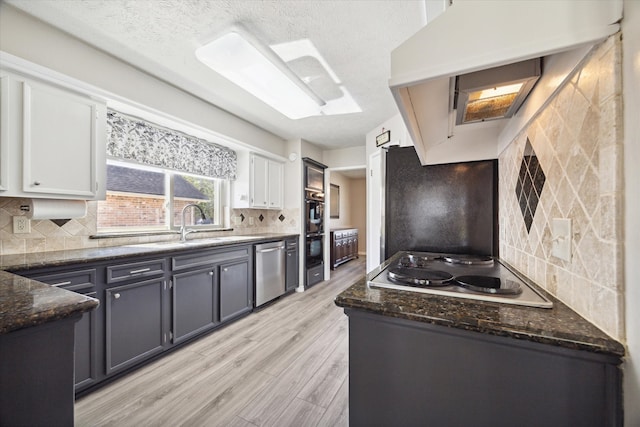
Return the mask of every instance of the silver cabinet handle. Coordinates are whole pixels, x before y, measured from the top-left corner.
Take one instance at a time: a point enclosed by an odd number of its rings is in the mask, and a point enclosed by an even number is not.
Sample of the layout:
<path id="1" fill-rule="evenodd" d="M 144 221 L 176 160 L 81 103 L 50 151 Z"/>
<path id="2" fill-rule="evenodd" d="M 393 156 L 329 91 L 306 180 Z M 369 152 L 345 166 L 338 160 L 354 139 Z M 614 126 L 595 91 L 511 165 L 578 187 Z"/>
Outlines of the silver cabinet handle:
<path id="1" fill-rule="evenodd" d="M 62 282 L 55 284 L 51 285 L 57 287 L 59 286 L 63 286 L 72 284 L 72 282 L 70 281 L 64 281 L 66 282 Z"/>
<path id="2" fill-rule="evenodd" d="M 38 181 L 34 181 L 33 185 L 34 184 L 36 186 L 38 186 L 42 184 Z"/>
<path id="3" fill-rule="evenodd" d="M 315 273 L 314 276 L 315 277 L 319 276 L 321 274 L 319 273 Z"/>
<path id="4" fill-rule="evenodd" d="M 136 274 L 150 271 L 152 269 L 150 268 L 144 268 L 142 269 L 134 270 L 130 271 L 129 275 L 130 274 Z"/>
<path id="5" fill-rule="evenodd" d="M 211 277 L 212 276 L 214 275 L 213 271 L 212 271 L 208 273 Z"/>
<path id="6" fill-rule="evenodd" d="M 228 270 L 228 268 L 224 268 L 223 271 L 223 272 L 227 272 Z"/>
<path id="7" fill-rule="evenodd" d="M 121 295 L 120 293 L 116 293 L 113 295 L 114 299 L 118 299 L 122 296 Z"/>

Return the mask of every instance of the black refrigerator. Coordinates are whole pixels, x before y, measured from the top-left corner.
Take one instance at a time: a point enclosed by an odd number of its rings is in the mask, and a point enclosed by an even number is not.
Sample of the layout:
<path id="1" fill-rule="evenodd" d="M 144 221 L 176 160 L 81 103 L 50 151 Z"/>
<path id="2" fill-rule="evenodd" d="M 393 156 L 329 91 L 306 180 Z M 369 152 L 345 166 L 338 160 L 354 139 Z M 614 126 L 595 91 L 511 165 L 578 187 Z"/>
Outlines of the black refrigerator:
<path id="1" fill-rule="evenodd" d="M 401 250 L 424 251 L 461 254 L 489 255 L 498 256 L 498 160 L 491 160 L 422 166 L 413 147 L 390 147 L 386 153 L 385 164 L 385 187 L 384 254 L 386 259 Z"/>

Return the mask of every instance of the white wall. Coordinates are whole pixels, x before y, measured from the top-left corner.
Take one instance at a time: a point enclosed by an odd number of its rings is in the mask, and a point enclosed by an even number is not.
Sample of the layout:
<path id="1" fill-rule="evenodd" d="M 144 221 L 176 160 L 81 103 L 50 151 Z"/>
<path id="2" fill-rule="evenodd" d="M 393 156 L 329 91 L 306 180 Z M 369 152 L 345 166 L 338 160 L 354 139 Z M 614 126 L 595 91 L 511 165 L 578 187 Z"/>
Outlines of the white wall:
<path id="1" fill-rule="evenodd" d="M 366 146 L 361 146 L 359 147 L 350 147 L 342 149 L 327 150 L 323 151 L 322 163 L 326 164 L 329 168 L 364 168 L 366 164 Z"/>
<path id="2" fill-rule="evenodd" d="M 339 218 L 330 218 L 329 225 L 331 230 L 338 228 L 349 227 L 353 227 L 353 222 L 352 213 L 354 192 L 351 183 L 351 179 L 338 172 L 330 171 L 330 184 L 337 185 L 339 188 Z M 332 194 L 335 190 L 330 186 L 328 193 L 328 197 L 325 204 L 327 209 L 331 210 L 332 207 L 329 201 L 333 200 L 334 195 Z"/>
<path id="3" fill-rule="evenodd" d="M 323 153 L 321 148 L 308 141 L 301 139 L 301 157 L 305 157 L 310 158 L 318 162 L 322 162 L 323 158 Z"/>
<path id="4" fill-rule="evenodd" d="M 205 128 L 256 148 L 258 150 L 281 156 L 285 156 L 285 145 L 282 139 L 254 125 L 228 113 L 202 100 L 123 62 L 0 1 L 0 50 L 26 60 L 79 80 L 113 95 L 118 100 L 175 117 Z"/>
<path id="5" fill-rule="evenodd" d="M 622 22 L 623 36 L 623 89 L 624 111 L 624 131 L 625 209 L 625 279 L 626 289 L 625 293 L 626 311 L 627 354 L 624 372 L 625 426 L 640 426 L 640 393 L 640 262 L 640 194 L 639 190 L 640 176 L 640 115 L 640 34 L 640 2 L 636 0 L 624 0 L 624 18 Z"/>
<path id="6" fill-rule="evenodd" d="M 382 189 L 384 185 L 384 179 L 383 162 L 379 161 L 380 157 L 373 155 L 378 153 L 384 155 L 383 148 L 376 147 L 376 136 L 388 130 L 390 130 L 391 142 L 384 146 L 395 145 L 406 146 L 413 145 L 412 140 L 399 112 L 366 134 L 366 159 L 367 165 L 366 188 L 367 210 L 366 231 L 367 272 L 377 266 L 383 261 L 380 256 L 381 234 L 381 223 L 384 219 L 383 205 L 384 201 Z M 372 163 L 372 155 L 375 159 Z"/>
<path id="7" fill-rule="evenodd" d="M 358 253 L 362 255 L 366 254 L 367 240 L 366 215 L 367 208 L 366 197 L 366 178 L 360 179 L 351 179 L 351 204 L 352 226 L 359 229 L 358 248 Z"/>

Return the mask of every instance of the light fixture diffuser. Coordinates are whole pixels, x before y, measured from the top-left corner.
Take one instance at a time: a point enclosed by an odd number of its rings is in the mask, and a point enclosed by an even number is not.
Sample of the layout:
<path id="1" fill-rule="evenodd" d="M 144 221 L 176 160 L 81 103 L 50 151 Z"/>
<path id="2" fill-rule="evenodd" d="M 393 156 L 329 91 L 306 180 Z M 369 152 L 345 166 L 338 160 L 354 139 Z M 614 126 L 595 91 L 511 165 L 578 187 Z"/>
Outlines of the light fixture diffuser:
<path id="1" fill-rule="evenodd" d="M 325 103 L 311 92 L 297 76 L 288 70 L 285 64 L 267 47 L 261 45 L 246 34 L 242 34 L 236 29 L 195 50 L 196 57 L 202 62 L 232 82 L 291 119 L 298 119 L 321 114 L 321 107 Z"/>
<path id="2" fill-rule="evenodd" d="M 457 100 L 455 104 L 456 114 L 456 125 L 506 118 L 513 116 L 525 99 L 541 75 L 541 60 L 539 58 L 457 76 L 455 88 Z"/>

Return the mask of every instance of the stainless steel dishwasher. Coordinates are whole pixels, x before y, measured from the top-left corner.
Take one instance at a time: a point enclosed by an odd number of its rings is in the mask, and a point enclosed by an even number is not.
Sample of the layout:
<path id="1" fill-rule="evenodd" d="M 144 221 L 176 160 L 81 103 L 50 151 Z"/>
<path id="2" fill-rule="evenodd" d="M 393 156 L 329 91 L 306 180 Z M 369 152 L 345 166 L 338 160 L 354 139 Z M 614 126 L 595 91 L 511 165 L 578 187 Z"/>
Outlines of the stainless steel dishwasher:
<path id="1" fill-rule="evenodd" d="M 285 292 L 285 245 L 284 241 L 280 241 L 262 244 L 255 245 L 256 258 L 255 282 L 256 284 L 256 306 L 259 306 L 278 297 Z"/>

